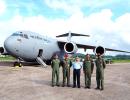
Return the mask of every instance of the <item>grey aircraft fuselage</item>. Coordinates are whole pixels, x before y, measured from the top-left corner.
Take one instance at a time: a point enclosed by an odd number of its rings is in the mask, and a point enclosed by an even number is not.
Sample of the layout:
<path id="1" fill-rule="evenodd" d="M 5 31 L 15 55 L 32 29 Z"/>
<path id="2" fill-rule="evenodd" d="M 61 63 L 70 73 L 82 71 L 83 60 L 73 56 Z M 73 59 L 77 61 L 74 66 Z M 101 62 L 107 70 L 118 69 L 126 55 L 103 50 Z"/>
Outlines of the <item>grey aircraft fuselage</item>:
<path id="1" fill-rule="evenodd" d="M 40 50 L 42 52 L 41 55 L 43 58 L 48 60 L 52 57 L 54 53 L 60 51 L 60 48 L 58 47 L 57 40 L 52 38 L 50 38 L 46 36 L 42 36 L 37 33 L 32 32 L 28 31 L 18 31 L 14 33 L 6 39 L 4 43 L 4 47 L 9 54 L 13 56 L 18 58 L 19 57 L 26 61 L 34 61 L 37 57 L 39 53 Z"/>

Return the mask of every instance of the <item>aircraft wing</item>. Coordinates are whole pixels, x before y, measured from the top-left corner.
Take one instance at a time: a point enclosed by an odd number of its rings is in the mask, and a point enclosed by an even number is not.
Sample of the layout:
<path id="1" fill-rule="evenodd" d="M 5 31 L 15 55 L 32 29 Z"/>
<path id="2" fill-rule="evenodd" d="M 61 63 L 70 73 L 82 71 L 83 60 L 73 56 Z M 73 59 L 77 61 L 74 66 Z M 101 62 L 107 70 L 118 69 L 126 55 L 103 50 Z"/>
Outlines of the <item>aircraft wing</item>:
<path id="1" fill-rule="evenodd" d="M 107 48 L 104 49 L 107 51 L 114 51 L 119 52 L 130 53 L 130 52 L 126 51 L 113 49 Z"/>
<path id="2" fill-rule="evenodd" d="M 92 49 L 93 51 L 98 47 L 90 45 L 81 44 L 77 43 L 79 44 L 76 43 L 76 44 L 78 48 L 82 48 L 86 50 L 87 49 Z M 130 53 L 130 52 L 121 50 L 114 49 L 108 48 L 104 48 L 106 52 L 107 51 L 112 51 L 119 52 Z M 64 46 L 67 42 L 62 41 L 58 41 L 58 44 L 61 48 L 64 47 Z"/>

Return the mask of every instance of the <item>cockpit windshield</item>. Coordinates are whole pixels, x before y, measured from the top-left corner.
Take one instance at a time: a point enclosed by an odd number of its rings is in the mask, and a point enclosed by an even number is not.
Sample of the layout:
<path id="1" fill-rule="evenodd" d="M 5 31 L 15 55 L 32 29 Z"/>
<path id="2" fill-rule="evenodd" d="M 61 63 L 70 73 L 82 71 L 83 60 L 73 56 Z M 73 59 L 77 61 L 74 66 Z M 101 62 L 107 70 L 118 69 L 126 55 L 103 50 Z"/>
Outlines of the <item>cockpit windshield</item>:
<path id="1" fill-rule="evenodd" d="M 28 39 L 28 35 L 27 34 L 17 33 L 13 33 L 12 36 L 20 36 L 20 37 Z"/>

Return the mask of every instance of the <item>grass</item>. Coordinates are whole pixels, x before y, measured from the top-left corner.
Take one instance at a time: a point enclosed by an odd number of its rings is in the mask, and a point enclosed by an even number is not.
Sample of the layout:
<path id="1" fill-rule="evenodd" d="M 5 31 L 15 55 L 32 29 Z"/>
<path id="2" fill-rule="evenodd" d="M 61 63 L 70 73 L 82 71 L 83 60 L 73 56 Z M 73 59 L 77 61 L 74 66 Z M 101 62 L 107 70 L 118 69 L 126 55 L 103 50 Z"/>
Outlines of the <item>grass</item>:
<path id="1" fill-rule="evenodd" d="M 6 61 L 15 60 L 15 58 L 11 56 L 5 55 L 7 56 L 4 56 L 0 57 L 0 61 Z"/>
<path id="2" fill-rule="evenodd" d="M 115 63 L 130 63 L 130 59 L 125 59 L 123 60 L 111 60 Z"/>
<path id="3" fill-rule="evenodd" d="M 0 61 L 9 61 L 17 59 L 11 56 L 7 55 L 6 56 L 0 57 Z M 114 64 L 115 63 L 130 63 L 130 59 L 126 59 L 122 60 L 116 59 L 117 60 L 112 60 Z"/>

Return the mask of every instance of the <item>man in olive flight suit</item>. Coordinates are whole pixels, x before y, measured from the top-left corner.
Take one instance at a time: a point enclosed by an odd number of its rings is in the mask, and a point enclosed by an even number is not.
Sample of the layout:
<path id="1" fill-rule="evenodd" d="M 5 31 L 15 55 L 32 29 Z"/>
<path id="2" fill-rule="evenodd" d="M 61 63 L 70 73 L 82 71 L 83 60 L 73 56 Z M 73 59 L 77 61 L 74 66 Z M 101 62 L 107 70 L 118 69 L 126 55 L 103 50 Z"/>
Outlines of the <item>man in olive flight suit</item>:
<path id="1" fill-rule="evenodd" d="M 92 62 L 89 54 L 87 54 L 85 59 L 83 63 L 83 70 L 85 78 L 85 88 L 86 88 L 90 89 L 91 87 L 91 75 L 92 71 L 91 70 Z"/>
<path id="2" fill-rule="evenodd" d="M 97 88 L 95 89 L 99 89 L 104 90 L 104 70 L 106 66 L 106 64 L 103 58 L 102 58 L 100 53 L 98 53 L 97 56 L 95 63 L 96 65 L 96 74 Z M 101 89 L 100 87 L 101 85 Z"/>
<path id="3" fill-rule="evenodd" d="M 51 63 L 52 71 L 52 88 L 54 86 L 55 82 L 55 75 L 56 77 L 56 85 L 59 86 L 59 72 L 60 64 L 60 60 L 58 59 L 58 55 L 55 55 Z"/>
<path id="4" fill-rule="evenodd" d="M 66 54 L 64 55 L 63 66 L 62 64 L 63 68 L 63 83 L 62 85 L 64 88 L 66 81 L 67 78 L 67 85 L 69 88 L 70 84 L 70 67 L 72 66 L 72 62 L 71 61 L 68 57 L 68 54 Z"/>

